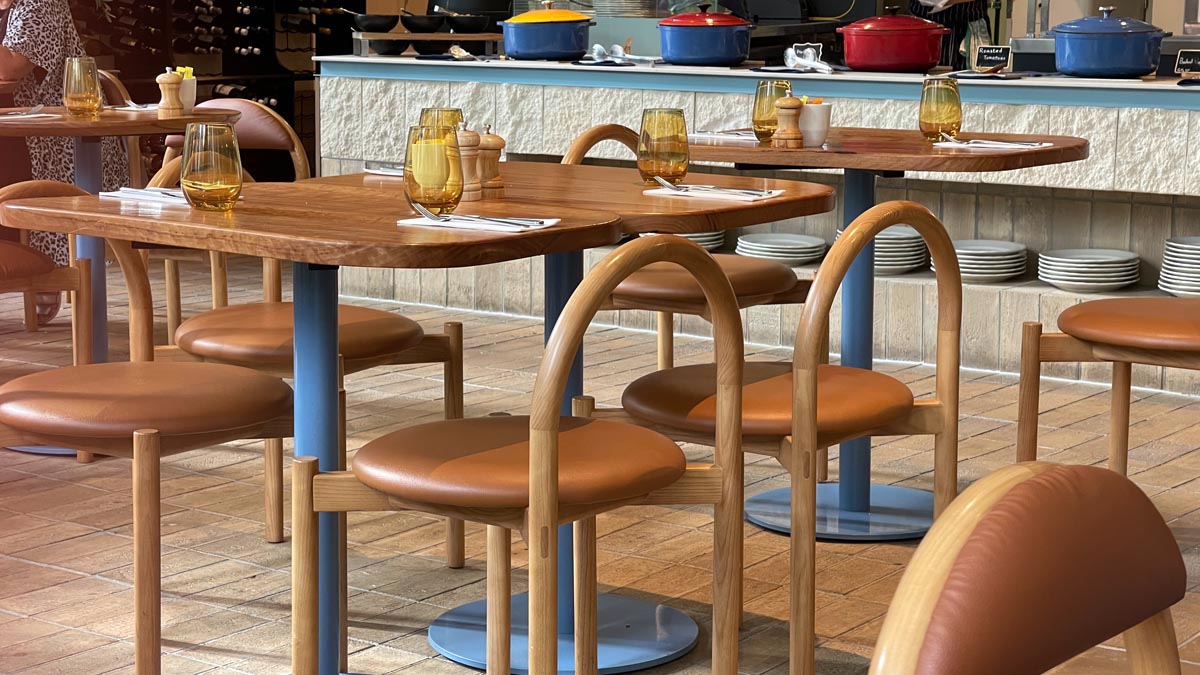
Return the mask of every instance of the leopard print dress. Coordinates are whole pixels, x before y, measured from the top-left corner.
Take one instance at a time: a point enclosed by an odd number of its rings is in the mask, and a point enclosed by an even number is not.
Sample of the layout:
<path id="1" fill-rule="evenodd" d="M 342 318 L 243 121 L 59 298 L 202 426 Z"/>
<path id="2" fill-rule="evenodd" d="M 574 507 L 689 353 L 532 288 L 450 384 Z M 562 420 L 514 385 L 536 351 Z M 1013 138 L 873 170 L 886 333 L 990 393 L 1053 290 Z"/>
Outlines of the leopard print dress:
<path id="1" fill-rule="evenodd" d="M 0 45 L 27 58 L 35 68 L 23 81 L 14 94 L 14 103 L 20 107 L 30 107 L 40 104 L 52 106 L 62 105 L 63 75 L 67 58 L 86 55 L 72 18 L 68 0 L 17 0 L 0 23 Z M 29 152 L 33 178 L 74 183 L 74 147 L 72 138 L 30 137 L 26 139 Z M 117 138 L 104 138 L 102 148 L 104 190 L 115 190 L 128 183 L 128 164 L 123 142 Z M 66 234 L 30 232 L 30 245 L 52 257 L 58 265 L 67 265 L 69 261 Z"/>

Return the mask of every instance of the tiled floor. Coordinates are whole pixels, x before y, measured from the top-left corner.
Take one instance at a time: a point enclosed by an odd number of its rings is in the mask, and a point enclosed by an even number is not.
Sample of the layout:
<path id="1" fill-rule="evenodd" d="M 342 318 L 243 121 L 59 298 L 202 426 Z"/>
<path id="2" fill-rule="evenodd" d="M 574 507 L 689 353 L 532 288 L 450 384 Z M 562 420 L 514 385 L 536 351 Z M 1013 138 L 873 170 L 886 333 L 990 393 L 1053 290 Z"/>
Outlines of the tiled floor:
<path id="1" fill-rule="evenodd" d="M 113 458 L 82 466 L 72 460 L 0 451 L 0 673 L 80 675 L 133 672 L 129 461 Z M 239 443 L 168 458 L 163 471 L 164 659 L 165 673 L 289 673 L 289 545 L 268 545 L 261 539 L 261 455 L 255 444 Z M 455 572 L 442 568 L 442 524 L 433 517 L 406 514 L 354 514 L 350 523 L 352 672 L 462 673 L 469 671 L 432 655 L 423 629 L 441 610 L 484 596 L 481 528 L 468 530 L 469 567 Z M 600 518 L 601 582 L 624 593 L 656 598 L 683 609 L 706 624 L 711 517 L 704 508 L 626 508 Z M 821 674 L 863 673 L 895 586 L 914 548 L 909 545 L 821 545 L 818 579 Z M 1169 521 L 1188 561 L 1193 591 L 1200 577 L 1200 400 L 1138 392 L 1133 408 L 1131 471 Z M 541 325 L 533 321 L 417 307 L 398 308 L 432 329 L 450 318 L 467 324 L 466 403 L 468 415 L 520 410 L 526 404 L 541 351 Z M 786 539 L 746 526 L 746 620 L 740 665 L 744 673 L 786 673 Z M 352 448 L 392 428 L 440 417 L 440 367 L 377 369 L 349 378 L 349 435 Z M 960 474 L 964 485 L 1013 460 L 1016 383 L 1014 377 L 968 372 L 963 375 Z M 1107 397 L 1102 387 L 1047 381 L 1044 385 L 1041 439 L 1047 459 L 1098 464 L 1104 460 Z M 614 399 L 627 380 L 654 367 L 652 335 L 599 327 L 587 337 L 588 390 L 603 402 Z M 0 369 L 2 378 L 66 362 L 69 333 L 65 319 L 34 335 L 21 331 L 18 296 L 0 297 Z M 930 487 L 932 461 L 927 440 L 878 438 L 873 472 L 877 481 Z M 1200 594 L 1190 592 L 1175 614 L 1187 674 L 1200 671 Z M 1119 642 L 1093 650 L 1063 669 L 1064 673 L 1126 673 Z M 785 485 L 776 462 L 750 457 L 745 471 L 750 494 Z M 197 266 L 185 265 L 185 301 L 192 311 L 203 307 L 209 285 Z M 880 363 L 922 394 L 932 389 L 931 368 Z M 708 673 L 704 639 L 695 653 L 654 673 Z M 234 300 L 250 301 L 257 295 L 253 266 L 238 264 L 230 287 L 244 289 Z M 680 339 L 680 361 L 703 358 L 708 345 L 699 340 Z M 123 316 L 119 278 L 113 275 L 113 318 Z M 123 323 L 112 326 L 114 345 L 124 348 Z M 763 358 L 787 357 L 783 351 L 750 350 Z M 690 456 L 704 457 L 704 448 L 690 448 Z"/>

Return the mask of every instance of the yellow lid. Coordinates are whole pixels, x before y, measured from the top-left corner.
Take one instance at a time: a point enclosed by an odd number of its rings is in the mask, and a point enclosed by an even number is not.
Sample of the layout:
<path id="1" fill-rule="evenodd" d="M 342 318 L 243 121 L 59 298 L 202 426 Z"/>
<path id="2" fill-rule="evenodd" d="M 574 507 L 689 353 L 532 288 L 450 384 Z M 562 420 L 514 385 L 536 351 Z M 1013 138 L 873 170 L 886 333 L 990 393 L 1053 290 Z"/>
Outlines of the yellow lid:
<path id="1" fill-rule="evenodd" d="M 553 1 L 545 0 L 541 3 L 546 7 L 544 9 L 532 10 L 513 17 L 507 20 L 506 23 L 542 23 L 561 22 L 590 21 L 591 17 L 581 13 L 570 10 L 553 8 Z"/>

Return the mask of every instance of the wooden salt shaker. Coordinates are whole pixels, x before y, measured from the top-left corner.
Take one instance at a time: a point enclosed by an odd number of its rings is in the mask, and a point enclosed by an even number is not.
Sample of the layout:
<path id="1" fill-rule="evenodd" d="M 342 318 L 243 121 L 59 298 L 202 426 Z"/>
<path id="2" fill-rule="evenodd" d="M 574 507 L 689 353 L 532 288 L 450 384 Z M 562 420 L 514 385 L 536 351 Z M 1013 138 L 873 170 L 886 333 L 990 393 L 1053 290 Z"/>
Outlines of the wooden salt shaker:
<path id="1" fill-rule="evenodd" d="M 463 176 L 463 190 L 461 201 L 477 201 L 483 198 L 479 172 L 479 161 L 481 138 L 479 134 L 468 129 L 464 126 L 457 131 L 457 139 L 462 162 Z"/>
<path id="2" fill-rule="evenodd" d="M 482 195 L 484 199 L 504 199 L 504 183 L 500 173 L 500 154 L 506 144 L 503 138 L 491 132 L 491 128 L 488 124 L 480 138 L 478 157 L 478 176 L 482 189 Z"/>
<path id="3" fill-rule="evenodd" d="M 183 79 L 182 75 L 168 71 L 156 77 L 156 82 L 160 87 L 161 97 L 157 111 L 158 118 L 162 119 L 178 117 L 183 115 L 184 107 L 181 96 L 181 90 Z"/>
<path id="4" fill-rule="evenodd" d="M 772 137 L 771 143 L 773 147 L 779 148 L 798 149 L 803 147 L 803 135 L 799 128 L 799 118 L 803 102 L 798 98 L 789 96 L 777 99 L 775 103 L 777 118 L 777 128 Z"/>

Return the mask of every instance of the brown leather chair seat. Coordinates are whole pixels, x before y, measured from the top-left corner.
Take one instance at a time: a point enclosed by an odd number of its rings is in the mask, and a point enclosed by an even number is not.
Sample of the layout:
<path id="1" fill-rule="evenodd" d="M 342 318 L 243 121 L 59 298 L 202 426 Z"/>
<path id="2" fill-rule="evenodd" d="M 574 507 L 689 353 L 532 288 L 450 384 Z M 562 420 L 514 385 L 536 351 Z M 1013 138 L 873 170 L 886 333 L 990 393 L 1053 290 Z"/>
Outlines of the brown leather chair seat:
<path id="1" fill-rule="evenodd" d="M 353 458 L 353 471 L 362 483 L 393 496 L 414 501 L 469 508 L 521 508 L 529 505 L 529 419 L 526 415 L 441 421 L 410 427 L 389 434 L 363 446 Z M 674 483 L 685 471 L 686 458 L 676 443 L 652 430 L 621 422 L 563 417 L 559 434 L 559 495 L 562 504 L 594 504 L 636 497 Z"/>
<path id="2" fill-rule="evenodd" d="M 47 273 L 53 270 L 57 267 L 52 259 L 43 253 L 34 249 L 16 242 L 6 241 L 0 241 L 0 280 L 5 280 L 27 278 Z"/>
<path id="3" fill-rule="evenodd" d="M 613 295 L 649 301 L 704 303 L 704 297 L 699 285 L 692 275 L 676 264 L 668 263 L 655 263 L 635 272 L 622 281 L 614 291 Z M 791 290 L 798 282 L 795 272 L 790 268 L 778 262 L 730 254 L 718 254 L 713 256 L 729 279 L 735 293 L 739 298 L 767 296 Z"/>
<path id="4" fill-rule="evenodd" d="M 1143 297 L 1095 300 L 1072 306 L 1060 314 L 1058 321 L 1059 329 L 1071 336 L 1085 341 L 1130 348 L 1153 350 L 1200 352 L 1200 299 L 1176 298 L 1147 298 Z"/>
<path id="5" fill-rule="evenodd" d="M 913 406 L 913 395 L 906 385 L 887 375 L 862 369 L 822 364 L 818 370 L 818 400 L 817 411 L 819 434 L 837 436 L 870 430 L 903 417 Z M 716 374 L 714 365 L 695 365 L 657 371 L 636 380 L 625 389 L 621 403 L 629 413 L 639 418 L 673 428 L 703 433 L 715 433 L 716 393 Z M 744 372 L 743 403 L 743 434 L 747 436 L 786 436 L 792 433 L 792 364 L 775 362 L 746 362 Z"/>
<path id="6" fill-rule="evenodd" d="M 120 362 L 58 368 L 19 377 L 0 386 L 0 423 L 23 431 L 51 436 L 117 440 L 117 445 L 128 444 L 135 430 L 156 429 L 162 433 L 164 449 L 189 445 L 170 441 L 172 437 L 204 437 L 245 438 L 237 430 L 251 430 L 291 413 L 292 389 L 280 379 L 240 367 L 220 364 L 156 362 Z"/>
<path id="7" fill-rule="evenodd" d="M 186 352 L 208 359 L 254 367 L 269 365 L 289 365 L 293 359 L 293 303 L 256 303 L 230 306 L 207 311 L 182 323 L 175 333 L 176 344 Z M 419 324 L 403 316 L 385 311 L 349 305 L 338 305 L 339 352 L 349 362 L 383 357 L 403 352 L 420 342 L 424 334 Z"/>

